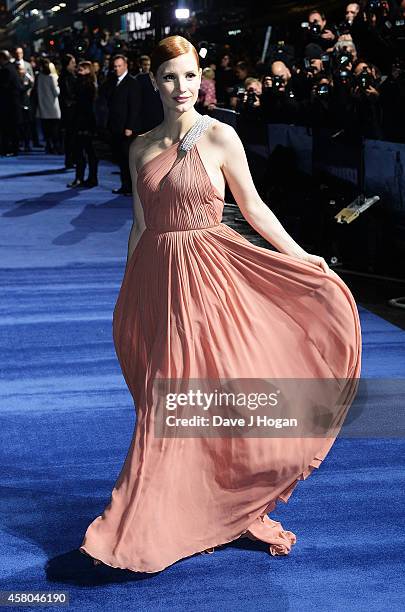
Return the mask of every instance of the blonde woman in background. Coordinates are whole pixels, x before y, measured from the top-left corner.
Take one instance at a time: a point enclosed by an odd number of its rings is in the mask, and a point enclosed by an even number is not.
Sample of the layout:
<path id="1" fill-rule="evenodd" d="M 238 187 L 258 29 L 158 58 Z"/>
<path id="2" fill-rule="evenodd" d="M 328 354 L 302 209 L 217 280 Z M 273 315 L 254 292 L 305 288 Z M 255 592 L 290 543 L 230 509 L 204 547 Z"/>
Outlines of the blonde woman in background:
<path id="1" fill-rule="evenodd" d="M 59 102 L 59 96 L 60 90 L 58 84 L 58 75 L 54 64 L 47 58 L 41 58 L 39 65 L 39 72 L 36 85 L 38 101 L 37 115 L 41 120 L 42 128 L 46 144 L 45 149 L 46 153 L 55 154 L 61 154 L 60 133 L 60 126 L 61 112 Z"/>

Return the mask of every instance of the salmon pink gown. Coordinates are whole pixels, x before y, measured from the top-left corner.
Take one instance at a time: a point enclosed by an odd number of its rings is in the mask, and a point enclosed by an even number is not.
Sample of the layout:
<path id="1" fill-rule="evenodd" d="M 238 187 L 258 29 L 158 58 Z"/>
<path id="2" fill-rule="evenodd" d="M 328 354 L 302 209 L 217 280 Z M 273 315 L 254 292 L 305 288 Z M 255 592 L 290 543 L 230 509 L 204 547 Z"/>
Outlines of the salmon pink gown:
<path id="1" fill-rule="evenodd" d="M 225 201 L 210 180 L 199 150 L 199 138 L 216 120 L 202 114 L 180 143 L 174 143 L 141 167 L 136 186 L 142 203 L 146 227 L 126 267 L 113 315 L 113 341 L 122 372 L 135 404 L 136 420 L 132 441 L 106 507 L 88 526 L 79 551 L 109 566 L 140 572 L 157 572 L 184 558 L 246 536 L 269 543 L 271 555 L 288 555 L 297 537 L 268 515 L 280 500 L 286 503 L 299 481 L 307 478 L 323 461 L 337 437 L 155 437 L 155 420 L 162 417 L 154 411 L 152 387 L 155 379 L 313 379 L 348 380 L 343 407 L 347 411 L 355 395 L 361 366 L 361 329 L 355 301 L 347 285 L 332 271 L 325 273 L 319 265 L 254 245 L 221 221 Z"/>

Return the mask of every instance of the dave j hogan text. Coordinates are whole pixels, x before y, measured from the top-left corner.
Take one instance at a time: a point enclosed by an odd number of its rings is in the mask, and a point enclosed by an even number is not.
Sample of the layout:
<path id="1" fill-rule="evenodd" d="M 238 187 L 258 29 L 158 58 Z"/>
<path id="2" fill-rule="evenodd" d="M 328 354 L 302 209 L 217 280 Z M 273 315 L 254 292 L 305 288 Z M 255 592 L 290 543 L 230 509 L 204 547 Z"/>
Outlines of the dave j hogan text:
<path id="1" fill-rule="evenodd" d="M 188 418 L 180 418 L 173 415 L 166 416 L 166 426 L 183 428 L 194 427 L 236 427 L 240 428 L 249 427 L 269 427 L 279 429 L 286 427 L 298 427 L 298 420 L 294 418 L 276 418 L 260 415 L 252 415 L 248 418 L 239 417 L 237 418 L 227 418 L 220 415 L 214 415 L 206 416 L 194 415 Z"/>

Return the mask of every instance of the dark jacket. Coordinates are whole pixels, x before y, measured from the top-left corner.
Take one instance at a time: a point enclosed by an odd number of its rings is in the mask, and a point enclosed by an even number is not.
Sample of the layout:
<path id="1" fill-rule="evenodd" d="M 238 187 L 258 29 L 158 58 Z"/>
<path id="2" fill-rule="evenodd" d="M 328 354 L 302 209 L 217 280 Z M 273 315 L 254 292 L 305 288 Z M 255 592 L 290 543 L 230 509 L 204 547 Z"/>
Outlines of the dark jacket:
<path id="1" fill-rule="evenodd" d="M 75 98 L 77 102 L 73 125 L 76 132 L 83 133 L 83 132 L 91 134 L 96 130 L 96 122 L 95 118 L 94 105 L 97 90 L 96 85 L 92 83 L 85 77 L 79 75 L 75 83 Z"/>
<path id="2" fill-rule="evenodd" d="M 76 108 L 76 97 L 75 90 L 77 77 L 67 70 L 63 70 L 58 80 L 60 91 L 59 99 L 62 117 L 63 122 L 70 122 L 73 120 Z"/>
<path id="3" fill-rule="evenodd" d="M 21 113 L 20 100 L 23 87 L 16 70 L 15 66 L 10 62 L 6 62 L 0 69 L 0 119 L 2 122 L 11 120 L 12 121 L 21 121 Z"/>
<path id="4" fill-rule="evenodd" d="M 118 86 L 117 79 L 115 75 L 108 80 L 103 88 L 103 93 L 107 99 L 108 109 L 108 121 L 107 126 L 110 132 L 114 135 L 120 135 L 124 136 L 124 130 L 129 129 L 136 132 L 137 123 L 136 119 L 139 108 L 138 90 L 134 78 L 128 73 Z"/>
<path id="5" fill-rule="evenodd" d="M 159 92 L 155 91 L 148 73 L 139 73 L 135 78 L 136 88 L 137 86 L 136 104 L 135 125 L 134 133 L 138 135 L 146 132 L 161 124 L 164 118 L 164 112 Z"/>

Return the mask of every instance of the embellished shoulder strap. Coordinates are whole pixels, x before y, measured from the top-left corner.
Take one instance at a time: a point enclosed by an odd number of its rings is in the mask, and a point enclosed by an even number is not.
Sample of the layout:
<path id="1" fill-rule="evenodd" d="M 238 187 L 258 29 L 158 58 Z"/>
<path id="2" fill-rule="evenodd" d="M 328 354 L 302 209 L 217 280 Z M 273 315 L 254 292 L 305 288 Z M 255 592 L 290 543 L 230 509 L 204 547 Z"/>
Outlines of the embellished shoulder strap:
<path id="1" fill-rule="evenodd" d="M 200 117 L 186 134 L 181 142 L 179 146 L 179 151 L 183 152 L 183 154 L 190 150 L 198 139 L 211 125 L 217 121 L 217 120 L 213 118 L 208 115 L 201 115 Z"/>
<path id="2" fill-rule="evenodd" d="M 177 156 L 172 166 L 160 182 L 159 189 L 161 191 L 165 183 L 173 168 L 183 160 L 199 138 L 206 130 L 210 126 L 217 121 L 217 120 L 207 115 L 201 115 L 181 140 L 177 149 Z"/>

